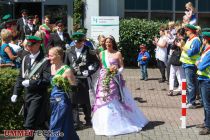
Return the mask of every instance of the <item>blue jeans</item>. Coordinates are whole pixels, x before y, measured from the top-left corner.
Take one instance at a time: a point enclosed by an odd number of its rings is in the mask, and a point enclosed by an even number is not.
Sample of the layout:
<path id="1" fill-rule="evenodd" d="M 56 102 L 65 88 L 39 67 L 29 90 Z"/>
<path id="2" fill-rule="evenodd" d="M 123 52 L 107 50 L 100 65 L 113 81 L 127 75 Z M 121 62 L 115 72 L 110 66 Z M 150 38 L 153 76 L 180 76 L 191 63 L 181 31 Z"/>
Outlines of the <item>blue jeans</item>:
<path id="1" fill-rule="evenodd" d="M 209 128 L 210 130 L 210 81 L 202 80 L 200 80 L 199 83 L 200 89 L 202 96 L 201 96 L 203 101 L 204 109 L 204 117 L 205 115 L 204 121 L 205 127 Z"/>
<path id="2" fill-rule="evenodd" d="M 191 104 L 195 105 L 196 97 L 197 79 L 196 72 L 196 68 L 195 66 L 193 67 L 188 67 L 184 68 L 185 76 L 186 76 L 187 90 L 187 102 Z"/>
<path id="3" fill-rule="evenodd" d="M 143 79 L 147 79 L 148 77 L 147 69 L 147 65 L 145 63 L 144 65 L 140 65 L 141 73 L 142 80 Z"/>

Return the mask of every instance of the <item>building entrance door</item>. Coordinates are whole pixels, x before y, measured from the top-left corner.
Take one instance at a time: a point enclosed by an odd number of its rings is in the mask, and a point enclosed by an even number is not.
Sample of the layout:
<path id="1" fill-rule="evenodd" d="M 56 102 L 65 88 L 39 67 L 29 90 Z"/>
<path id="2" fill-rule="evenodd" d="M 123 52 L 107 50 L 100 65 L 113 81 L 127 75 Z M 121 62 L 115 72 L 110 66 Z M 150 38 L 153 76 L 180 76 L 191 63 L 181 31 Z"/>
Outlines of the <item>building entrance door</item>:
<path id="1" fill-rule="evenodd" d="M 14 16 L 16 19 L 21 17 L 21 15 L 20 11 L 23 9 L 27 9 L 29 11 L 29 15 L 38 15 L 39 19 L 41 19 L 42 13 L 42 3 L 40 2 L 16 2 L 14 5 L 14 9 L 15 13 L 14 11 Z"/>

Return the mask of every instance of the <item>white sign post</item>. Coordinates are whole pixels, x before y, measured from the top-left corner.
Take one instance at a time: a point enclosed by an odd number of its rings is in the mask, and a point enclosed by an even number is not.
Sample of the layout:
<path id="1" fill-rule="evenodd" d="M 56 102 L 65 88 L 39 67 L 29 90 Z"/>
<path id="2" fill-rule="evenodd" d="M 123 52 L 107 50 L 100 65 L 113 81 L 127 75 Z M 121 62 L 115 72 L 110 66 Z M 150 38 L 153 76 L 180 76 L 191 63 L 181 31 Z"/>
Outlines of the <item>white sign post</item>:
<path id="1" fill-rule="evenodd" d="M 117 16 L 92 16 L 91 19 L 91 38 L 96 42 L 98 42 L 97 37 L 100 35 L 108 36 L 111 35 L 115 38 L 116 42 L 119 42 L 119 17 Z"/>

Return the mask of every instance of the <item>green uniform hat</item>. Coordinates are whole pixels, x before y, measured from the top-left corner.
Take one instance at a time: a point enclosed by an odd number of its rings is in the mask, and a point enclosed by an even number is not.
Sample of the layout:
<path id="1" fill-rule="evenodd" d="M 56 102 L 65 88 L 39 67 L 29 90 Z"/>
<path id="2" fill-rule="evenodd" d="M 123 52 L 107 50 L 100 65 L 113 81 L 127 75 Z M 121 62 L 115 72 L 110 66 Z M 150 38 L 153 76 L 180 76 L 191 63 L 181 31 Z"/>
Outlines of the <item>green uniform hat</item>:
<path id="1" fill-rule="evenodd" d="M 76 32 L 72 34 L 71 38 L 76 41 L 81 40 L 84 38 L 85 38 L 85 34 L 81 32 Z"/>
<path id="2" fill-rule="evenodd" d="M 186 24 L 188 25 L 185 25 L 185 30 L 197 31 L 195 30 L 197 30 L 196 26 L 190 24 Z"/>
<path id="3" fill-rule="evenodd" d="M 31 16 L 27 16 L 28 21 L 30 19 L 34 19 L 34 16 L 30 15 Z"/>
<path id="4" fill-rule="evenodd" d="M 87 33 L 87 29 L 85 28 L 80 28 L 76 31 L 79 32 L 81 32 L 85 34 Z"/>
<path id="5" fill-rule="evenodd" d="M 8 15 L 4 15 L 2 18 L 3 21 L 6 21 L 12 18 L 11 14 L 6 14 Z"/>
<path id="6" fill-rule="evenodd" d="M 36 42 L 42 41 L 42 39 L 36 36 L 26 36 L 27 41 L 27 45 L 31 46 L 32 45 L 38 43 Z"/>
<path id="7" fill-rule="evenodd" d="M 202 35 L 204 39 L 210 40 L 210 32 L 202 32 Z"/>

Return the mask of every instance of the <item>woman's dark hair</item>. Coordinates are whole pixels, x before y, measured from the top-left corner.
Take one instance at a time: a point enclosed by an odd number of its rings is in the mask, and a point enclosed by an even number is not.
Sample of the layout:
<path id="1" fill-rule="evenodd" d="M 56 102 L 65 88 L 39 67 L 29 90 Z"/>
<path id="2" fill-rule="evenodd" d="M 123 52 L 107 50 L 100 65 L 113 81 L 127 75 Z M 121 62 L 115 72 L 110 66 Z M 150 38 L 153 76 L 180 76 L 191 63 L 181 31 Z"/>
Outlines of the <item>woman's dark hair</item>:
<path id="1" fill-rule="evenodd" d="M 181 35 L 181 36 L 185 36 L 185 29 L 183 28 L 181 28 L 177 30 L 177 33 Z"/>
<path id="2" fill-rule="evenodd" d="M 109 39 L 111 40 L 113 46 L 113 50 L 118 51 L 117 44 L 114 37 L 110 35 L 106 38 L 106 40 Z"/>

